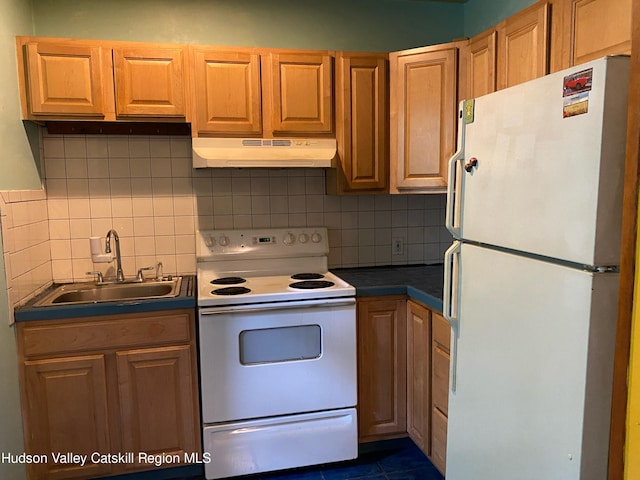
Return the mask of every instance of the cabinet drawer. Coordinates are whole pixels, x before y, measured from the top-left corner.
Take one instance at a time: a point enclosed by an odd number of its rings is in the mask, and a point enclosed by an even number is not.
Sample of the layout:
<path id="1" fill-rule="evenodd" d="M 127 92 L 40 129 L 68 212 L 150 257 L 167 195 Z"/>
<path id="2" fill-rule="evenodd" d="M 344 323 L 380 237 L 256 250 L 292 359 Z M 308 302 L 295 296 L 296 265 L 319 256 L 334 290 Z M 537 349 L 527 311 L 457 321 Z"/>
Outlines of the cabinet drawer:
<path id="1" fill-rule="evenodd" d="M 450 361 L 449 354 L 437 346 L 435 346 L 432 352 L 432 397 L 433 405 L 442 411 L 446 416 L 448 413 L 449 374 L 449 369 Z"/>
<path id="2" fill-rule="evenodd" d="M 447 417 L 440 412 L 437 408 L 433 408 L 432 413 L 432 438 L 431 461 L 444 476 L 446 468 L 446 454 L 447 432 Z"/>
<path id="3" fill-rule="evenodd" d="M 450 333 L 451 331 L 449 323 L 445 320 L 443 316 L 433 311 L 432 320 L 433 341 L 440 345 L 442 349 L 448 353 L 450 346 Z"/>
<path id="4" fill-rule="evenodd" d="M 168 343 L 187 343 L 192 339 L 193 312 L 189 310 L 184 311 L 158 312 L 143 315 L 135 314 L 81 318 L 71 320 L 26 322 L 17 324 L 18 341 L 24 357 L 29 357 L 95 350 L 104 350 L 128 347 L 140 347 Z"/>

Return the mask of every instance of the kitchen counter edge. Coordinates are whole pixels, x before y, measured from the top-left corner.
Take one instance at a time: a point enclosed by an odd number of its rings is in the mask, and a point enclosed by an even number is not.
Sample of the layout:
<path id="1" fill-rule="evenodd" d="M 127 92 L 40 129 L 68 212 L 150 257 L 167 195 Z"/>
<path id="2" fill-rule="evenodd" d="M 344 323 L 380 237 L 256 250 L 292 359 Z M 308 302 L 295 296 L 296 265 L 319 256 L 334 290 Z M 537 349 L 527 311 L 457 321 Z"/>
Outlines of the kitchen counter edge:
<path id="1" fill-rule="evenodd" d="M 410 298 L 442 313 L 443 307 L 442 303 L 443 293 L 443 264 L 435 264 L 433 265 L 412 265 L 345 268 L 331 268 L 332 272 L 355 287 L 357 297 L 395 295 L 406 295 Z"/>

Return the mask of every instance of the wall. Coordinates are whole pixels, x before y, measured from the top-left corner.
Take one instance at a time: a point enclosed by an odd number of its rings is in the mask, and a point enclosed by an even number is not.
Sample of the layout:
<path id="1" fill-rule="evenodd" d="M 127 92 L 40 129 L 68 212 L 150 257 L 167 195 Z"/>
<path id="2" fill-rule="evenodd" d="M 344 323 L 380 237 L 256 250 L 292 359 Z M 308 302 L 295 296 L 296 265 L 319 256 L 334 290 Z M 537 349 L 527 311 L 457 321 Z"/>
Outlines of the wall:
<path id="1" fill-rule="evenodd" d="M 0 0 L 0 63 L 3 67 L 0 71 L 0 137 L 0 190 L 11 188 L 27 189 L 40 187 L 40 181 L 28 137 L 21 121 L 18 97 L 15 44 L 15 35 L 24 35 L 33 34 L 31 19 L 31 3 L 21 0 Z M 23 435 L 21 421 L 16 348 L 13 329 L 8 326 L 9 303 L 5 273 L 4 255 L 0 255 L 0 376 L 2 383 L 0 390 L 0 452 L 9 452 L 17 454 L 23 452 Z M 4 480 L 18 480 L 26 478 L 25 465 L 19 464 L 0 463 L 0 477 Z M 0 214 L 4 213 L 2 202 L 0 202 Z M 2 236 L 0 232 L 0 246 L 2 246 Z M 0 224 L 5 219 L 0 215 Z"/>
<path id="2" fill-rule="evenodd" d="M 344 197 L 325 195 L 325 173 L 323 169 L 192 169 L 190 137 L 44 135 L 43 144 L 53 277 L 57 281 L 88 280 L 86 272 L 98 269 L 113 276 L 113 264 L 92 264 L 88 239 L 91 235 L 104 237 L 109 229 L 115 228 L 119 233 L 125 275 L 133 275 L 138 269 L 162 261 L 165 273 L 193 273 L 195 269 L 195 229 L 219 229 L 310 226 L 328 226 L 330 236 L 330 267 L 441 262 L 443 252 L 452 240 L 444 228 L 444 195 L 376 196 L 358 196 Z M 402 238 L 405 246 L 403 255 L 392 255 L 392 238 Z"/>
<path id="3" fill-rule="evenodd" d="M 464 36 L 470 38 L 529 6 L 538 0 L 502 0 L 498 1 L 492 0 L 468 0 L 464 7 Z"/>
<path id="4" fill-rule="evenodd" d="M 463 34 L 462 16 L 463 4 L 428 2 L 405 0 L 268 0 L 184 0 L 179 2 L 170 0 L 111 0 L 107 2 L 100 0 L 33 0 L 36 35 L 123 40 L 158 41 L 199 44 L 366 51 L 389 51 L 445 42 Z"/>

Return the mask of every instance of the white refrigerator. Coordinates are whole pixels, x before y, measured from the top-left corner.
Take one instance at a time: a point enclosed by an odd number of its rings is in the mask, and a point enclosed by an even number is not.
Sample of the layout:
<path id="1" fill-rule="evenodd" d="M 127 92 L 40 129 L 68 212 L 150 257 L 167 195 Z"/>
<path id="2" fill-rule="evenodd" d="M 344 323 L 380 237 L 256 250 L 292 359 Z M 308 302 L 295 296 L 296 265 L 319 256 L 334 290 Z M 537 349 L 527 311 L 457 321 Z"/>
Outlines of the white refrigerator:
<path id="1" fill-rule="evenodd" d="M 446 222 L 455 240 L 445 255 L 444 313 L 452 328 L 446 474 L 447 480 L 598 480 L 606 479 L 616 317 L 629 63 L 628 56 L 603 58 L 460 104 L 458 150 L 450 162 Z"/>

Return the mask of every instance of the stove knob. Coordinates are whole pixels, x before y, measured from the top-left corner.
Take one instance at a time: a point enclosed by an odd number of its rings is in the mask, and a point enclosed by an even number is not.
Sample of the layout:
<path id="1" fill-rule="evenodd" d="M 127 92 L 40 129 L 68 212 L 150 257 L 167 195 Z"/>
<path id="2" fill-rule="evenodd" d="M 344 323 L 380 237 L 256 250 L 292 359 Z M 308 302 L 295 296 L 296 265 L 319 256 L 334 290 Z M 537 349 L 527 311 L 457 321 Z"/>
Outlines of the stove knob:
<path id="1" fill-rule="evenodd" d="M 283 242 L 287 245 L 292 245 L 295 241 L 295 236 L 291 233 L 287 233 L 284 238 Z"/>
<path id="2" fill-rule="evenodd" d="M 320 234 L 316 232 L 312 234 L 311 239 L 313 243 L 318 243 L 320 242 L 322 238 Z"/>
<path id="3" fill-rule="evenodd" d="M 218 241 L 218 242 L 220 246 L 225 246 L 229 245 L 229 238 L 225 235 L 221 235 Z"/>
<path id="4" fill-rule="evenodd" d="M 303 233 L 298 236 L 298 241 L 303 244 L 308 242 L 309 238 L 308 234 L 304 233 Z"/>
<path id="5" fill-rule="evenodd" d="M 204 239 L 204 241 L 206 246 L 209 247 L 213 247 L 215 244 L 216 243 L 215 238 L 211 237 L 213 236 L 209 236 Z"/>

